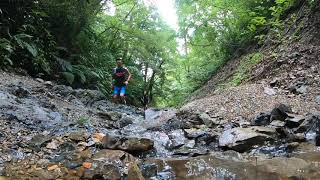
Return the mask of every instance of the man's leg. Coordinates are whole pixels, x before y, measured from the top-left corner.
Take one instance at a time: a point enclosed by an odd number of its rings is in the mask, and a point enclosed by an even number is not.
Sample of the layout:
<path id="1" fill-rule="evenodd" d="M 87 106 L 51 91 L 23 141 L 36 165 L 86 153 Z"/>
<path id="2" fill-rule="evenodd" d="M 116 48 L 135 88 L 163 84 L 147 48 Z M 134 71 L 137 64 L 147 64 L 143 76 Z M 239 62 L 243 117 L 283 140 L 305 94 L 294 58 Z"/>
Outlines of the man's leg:
<path id="1" fill-rule="evenodd" d="M 122 86 L 120 89 L 120 97 L 123 104 L 126 104 L 125 93 L 126 95 L 126 86 Z"/>
<path id="2" fill-rule="evenodd" d="M 116 103 L 118 102 L 118 96 L 120 89 L 119 87 L 115 86 L 113 90 L 113 102 Z"/>

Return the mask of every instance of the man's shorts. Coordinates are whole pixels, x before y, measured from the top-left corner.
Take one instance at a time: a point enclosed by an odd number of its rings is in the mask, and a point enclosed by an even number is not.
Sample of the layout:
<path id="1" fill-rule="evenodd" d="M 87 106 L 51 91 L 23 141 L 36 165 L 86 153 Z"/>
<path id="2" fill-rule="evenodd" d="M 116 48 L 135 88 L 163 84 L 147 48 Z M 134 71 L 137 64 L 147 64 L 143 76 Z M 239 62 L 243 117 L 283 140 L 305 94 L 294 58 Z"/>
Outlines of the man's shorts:
<path id="1" fill-rule="evenodd" d="M 114 86 L 113 95 L 119 95 L 120 94 L 121 95 L 125 95 L 126 93 L 126 86 Z"/>

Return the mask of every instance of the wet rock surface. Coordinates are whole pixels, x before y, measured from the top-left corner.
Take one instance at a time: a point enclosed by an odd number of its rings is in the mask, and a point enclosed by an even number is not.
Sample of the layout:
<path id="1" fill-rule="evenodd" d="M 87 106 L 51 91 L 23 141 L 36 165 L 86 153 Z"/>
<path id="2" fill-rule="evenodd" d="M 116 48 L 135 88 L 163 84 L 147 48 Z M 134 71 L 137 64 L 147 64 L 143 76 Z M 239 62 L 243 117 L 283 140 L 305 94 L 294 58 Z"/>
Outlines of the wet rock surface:
<path id="1" fill-rule="evenodd" d="M 153 149 L 154 142 L 152 140 L 145 138 L 130 137 L 110 136 L 108 135 L 103 138 L 101 143 L 102 143 L 103 148 L 110 149 L 117 149 L 132 152 L 142 152 L 147 151 Z"/>
<path id="2" fill-rule="evenodd" d="M 236 128 L 230 129 L 226 131 L 220 136 L 219 141 L 219 146 L 229 148 L 237 151 L 242 152 L 249 150 L 254 146 L 256 145 L 260 145 L 264 144 L 267 140 L 271 139 L 271 136 L 268 134 L 274 134 L 277 132 L 273 129 L 266 129 L 268 128 L 261 130 L 260 128 L 256 130 L 256 127 L 253 127 L 249 128 Z"/>
<path id="3" fill-rule="evenodd" d="M 139 109 L 128 106 L 114 104 L 106 100 L 100 92 L 88 90 L 75 90 L 70 87 L 24 77 L 3 73 L 4 80 L 0 81 L 0 140 L 2 144 L 0 148 L 0 178 L 15 179 L 136 179 L 236 179 L 266 179 L 299 178 L 312 179 L 320 174 L 316 164 L 320 162 L 317 145 L 320 141 L 320 121 L 319 114 L 295 114 L 289 105 L 279 104 L 265 112 L 256 113 L 254 118 L 240 116 L 231 120 L 221 115 L 208 112 L 192 112 L 174 109 L 147 109 L 145 116 Z"/>

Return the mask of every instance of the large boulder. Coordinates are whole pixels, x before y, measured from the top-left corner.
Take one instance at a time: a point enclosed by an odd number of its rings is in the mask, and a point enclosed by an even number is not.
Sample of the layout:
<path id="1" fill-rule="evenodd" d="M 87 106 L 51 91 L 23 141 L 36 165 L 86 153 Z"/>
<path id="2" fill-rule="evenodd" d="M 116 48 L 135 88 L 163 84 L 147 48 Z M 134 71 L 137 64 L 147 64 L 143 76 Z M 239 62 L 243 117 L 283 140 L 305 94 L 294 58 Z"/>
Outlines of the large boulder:
<path id="1" fill-rule="evenodd" d="M 283 104 L 281 104 L 279 105 L 272 110 L 270 116 L 270 121 L 277 120 L 283 121 L 288 117 L 287 113 L 292 113 L 292 109 L 288 106 Z"/>
<path id="2" fill-rule="evenodd" d="M 184 131 L 180 129 L 179 130 L 175 130 L 168 134 L 169 137 L 171 141 L 170 147 L 173 148 L 177 148 L 182 146 L 186 143 L 187 139 L 184 134 Z"/>
<path id="3" fill-rule="evenodd" d="M 123 176 L 122 169 L 115 164 L 110 164 L 98 161 L 97 161 L 93 163 L 92 168 L 84 170 L 82 176 L 81 175 L 80 179 L 109 179 L 120 180 Z M 77 174 L 80 174 L 81 170 L 80 172 L 77 172 Z"/>
<path id="4" fill-rule="evenodd" d="M 214 118 L 212 118 L 206 113 L 200 113 L 199 116 L 199 118 L 203 123 L 204 124 L 209 127 L 214 127 L 218 124 L 216 122 L 218 121 Z"/>
<path id="5" fill-rule="evenodd" d="M 138 151 L 142 152 L 147 151 L 153 149 L 154 145 L 154 142 L 151 140 L 146 138 L 132 137 L 128 137 L 114 136 L 106 135 L 102 140 L 102 144 L 103 148 L 108 149 L 115 149 L 122 150 L 130 152 L 138 152 Z"/>
<path id="6" fill-rule="evenodd" d="M 300 115 L 290 114 L 289 113 L 287 114 L 288 116 L 286 119 L 286 126 L 290 128 L 295 128 L 299 126 L 305 119 L 305 117 Z"/>
<path id="7" fill-rule="evenodd" d="M 125 164 L 129 163 L 137 161 L 136 160 L 136 158 L 135 158 L 130 154 L 120 150 L 116 150 L 102 149 L 94 155 L 92 159 L 98 161 L 110 161 L 114 162 L 121 161 Z"/>
<path id="8" fill-rule="evenodd" d="M 295 133 L 304 133 L 308 131 L 314 126 L 317 121 L 320 121 L 320 115 L 310 115 L 308 116 L 307 116 L 303 122 L 299 125 L 300 126 L 296 128 Z"/>
<path id="9" fill-rule="evenodd" d="M 227 148 L 232 149 L 239 152 L 244 152 L 251 149 L 254 145 L 259 145 L 270 139 L 272 139 L 272 136 L 276 134 L 276 133 L 275 129 L 271 128 L 261 127 L 255 126 L 257 127 L 243 128 L 235 128 L 227 130 L 223 132 L 219 139 L 219 146 Z"/>
<path id="10" fill-rule="evenodd" d="M 253 119 L 252 118 L 251 124 L 255 126 L 264 126 L 270 124 L 271 120 L 270 122 L 270 113 L 262 113 L 260 114 L 256 117 Z"/>

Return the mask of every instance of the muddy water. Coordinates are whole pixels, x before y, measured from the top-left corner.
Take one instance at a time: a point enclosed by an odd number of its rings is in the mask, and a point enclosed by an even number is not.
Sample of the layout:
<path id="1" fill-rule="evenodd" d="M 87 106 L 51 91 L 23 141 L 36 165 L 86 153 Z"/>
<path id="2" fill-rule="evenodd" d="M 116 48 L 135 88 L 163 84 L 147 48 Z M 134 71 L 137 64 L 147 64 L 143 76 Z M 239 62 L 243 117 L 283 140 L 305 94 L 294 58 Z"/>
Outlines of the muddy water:
<path id="1" fill-rule="evenodd" d="M 210 155 L 193 158 L 178 158 L 156 159 L 149 159 L 144 162 L 146 163 L 153 163 L 158 165 L 160 171 L 170 171 L 176 179 L 235 179 L 252 180 L 261 179 L 265 180 L 284 179 L 317 179 L 320 177 L 319 166 L 319 159 L 315 161 L 314 157 L 309 157 L 312 156 L 320 157 L 319 153 L 315 154 L 304 154 L 304 156 L 313 159 L 310 161 L 294 157 L 290 158 L 278 158 L 268 159 L 261 161 L 234 160 L 216 157 L 215 155 Z"/>

